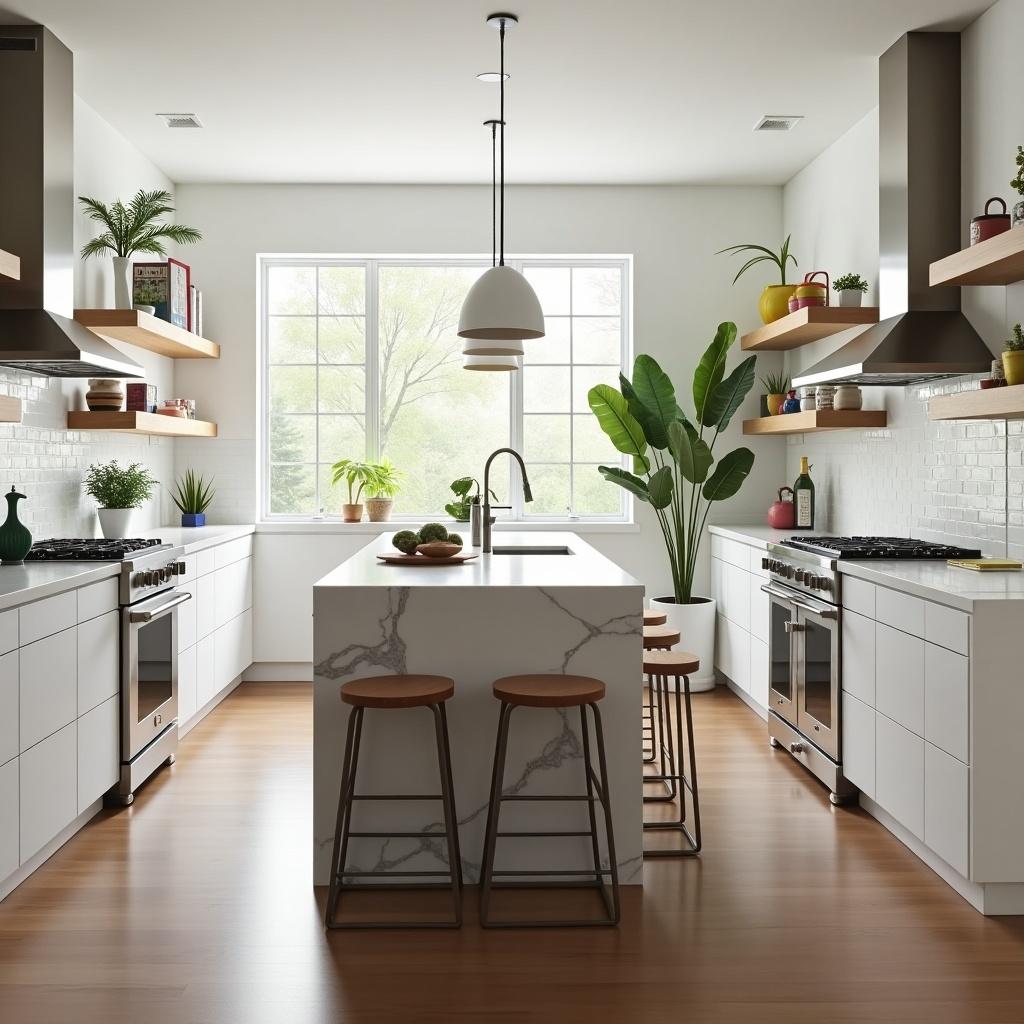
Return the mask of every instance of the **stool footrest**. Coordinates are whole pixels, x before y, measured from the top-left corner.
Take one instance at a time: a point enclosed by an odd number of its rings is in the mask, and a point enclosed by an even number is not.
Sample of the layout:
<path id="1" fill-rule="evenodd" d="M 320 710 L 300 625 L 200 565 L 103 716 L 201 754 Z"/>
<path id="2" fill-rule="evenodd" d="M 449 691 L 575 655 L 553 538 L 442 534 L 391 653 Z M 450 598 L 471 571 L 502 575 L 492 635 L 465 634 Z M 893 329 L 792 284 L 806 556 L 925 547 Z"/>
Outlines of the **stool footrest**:
<path id="1" fill-rule="evenodd" d="M 502 838 L 515 837 L 543 838 L 558 837 L 590 837 L 591 833 L 587 831 L 500 831 L 496 833 L 496 837 Z"/>
<path id="2" fill-rule="evenodd" d="M 499 798 L 501 802 L 514 801 L 522 801 L 526 802 L 539 801 L 585 802 L 595 803 L 597 798 L 584 795 L 503 795 Z"/>
<path id="3" fill-rule="evenodd" d="M 344 878 L 351 877 L 355 878 L 362 877 L 438 877 L 451 878 L 451 871 L 417 871 L 413 870 L 363 871 L 345 869 L 340 876 Z M 444 888 L 450 888 L 449 884 Z"/>
<path id="4" fill-rule="evenodd" d="M 596 874 L 607 875 L 613 874 L 612 869 L 598 869 L 591 868 L 578 870 L 554 870 L 550 869 L 538 870 L 522 870 L 492 871 L 491 876 L 496 877 L 516 877 L 520 876 L 537 877 L 587 876 L 593 878 Z M 596 886 L 596 879 L 594 885 Z"/>
<path id="5" fill-rule="evenodd" d="M 353 794 L 349 799 L 353 801 L 441 801 L 444 799 L 443 795 L 403 794 L 387 794 L 375 795 Z"/>
<path id="6" fill-rule="evenodd" d="M 423 832 L 425 831 L 348 831 L 349 838 L 446 838 L 448 833 L 443 831 Z"/>

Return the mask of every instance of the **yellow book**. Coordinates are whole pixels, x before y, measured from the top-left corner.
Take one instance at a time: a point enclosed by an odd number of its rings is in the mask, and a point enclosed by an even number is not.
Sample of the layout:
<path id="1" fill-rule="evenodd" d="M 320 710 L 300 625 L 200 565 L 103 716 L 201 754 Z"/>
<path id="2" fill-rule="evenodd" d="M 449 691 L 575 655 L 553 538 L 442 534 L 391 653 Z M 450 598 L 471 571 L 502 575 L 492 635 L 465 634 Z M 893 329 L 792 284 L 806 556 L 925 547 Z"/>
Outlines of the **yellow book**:
<path id="1" fill-rule="evenodd" d="M 949 559 L 946 563 L 950 566 L 968 569 L 976 571 L 1009 571 L 1020 570 L 1024 567 L 1020 561 L 992 558 L 977 559 Z"/>

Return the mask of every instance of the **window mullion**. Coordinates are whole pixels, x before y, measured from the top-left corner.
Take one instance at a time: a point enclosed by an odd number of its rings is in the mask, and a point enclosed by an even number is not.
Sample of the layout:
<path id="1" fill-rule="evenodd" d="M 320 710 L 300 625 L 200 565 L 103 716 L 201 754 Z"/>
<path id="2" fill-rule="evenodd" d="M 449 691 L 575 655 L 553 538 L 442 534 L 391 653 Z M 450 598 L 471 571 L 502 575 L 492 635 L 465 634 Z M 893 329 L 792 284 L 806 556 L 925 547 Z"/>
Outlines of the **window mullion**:
<path id="1" fill-rule="evenodd" d="M 378 260 L 368 260 L 365 265 L 365 316 L 364 320 L 365 346 L 364 419 L 367 460 L 375 462 L 380 460 L 380 400 L 379 355 Z"/>

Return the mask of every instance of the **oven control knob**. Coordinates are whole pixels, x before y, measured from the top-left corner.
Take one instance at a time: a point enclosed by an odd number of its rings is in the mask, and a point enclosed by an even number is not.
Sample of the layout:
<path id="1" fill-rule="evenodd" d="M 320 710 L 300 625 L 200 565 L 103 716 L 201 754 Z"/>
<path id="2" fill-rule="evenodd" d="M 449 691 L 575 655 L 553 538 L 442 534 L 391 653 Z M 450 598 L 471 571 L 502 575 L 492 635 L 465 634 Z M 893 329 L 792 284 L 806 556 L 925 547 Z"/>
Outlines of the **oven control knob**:
<path id="1" fill-rule="evenodd" d="M 145 584 L 145 573 L 141 571 L 134 573 L 132 580 L 132 584 L 136 586 L 141 586 Z"/>
<path id="2" fill-rule="evenodd" d="M 809 582 L 812 577 L 802 569 L 797 569 L 795 572 L 795 580 L 798 582 L 802 582 L 806 581 Z"/>
<path id="3" fill-rule="evenodd" d="M 824 577 L 819 577 L 819 589 L 828 592 L 832 590 L 832 582 L 830 578 L 822 576 Z"/>
<path id="4" fill-rule="evenodd" d="M 170 580 L 172 575 L 172 570 L 169 565 L 160 569 L 160 578 L 161 582 L 166 582 Z"/>
<path id="5" fill-rule="evenodd" d="M 173 563 L 173 570 L 176 575 L 185 575 L 187 572 L 187 564 L 183 561 L 180 561 Z"/>
<path id="6" fill-rule="evenodd" d="M 762 557 L 761 562 L 761 569 L 770 569 L 771 560 L 766 557 Z"/>
<path id="7" fill-rule="evenodd" d="M 806 573 L 803 578 L 803 582 L 812 590 L 817 588 L 817 576 L 811 573 Z"/>

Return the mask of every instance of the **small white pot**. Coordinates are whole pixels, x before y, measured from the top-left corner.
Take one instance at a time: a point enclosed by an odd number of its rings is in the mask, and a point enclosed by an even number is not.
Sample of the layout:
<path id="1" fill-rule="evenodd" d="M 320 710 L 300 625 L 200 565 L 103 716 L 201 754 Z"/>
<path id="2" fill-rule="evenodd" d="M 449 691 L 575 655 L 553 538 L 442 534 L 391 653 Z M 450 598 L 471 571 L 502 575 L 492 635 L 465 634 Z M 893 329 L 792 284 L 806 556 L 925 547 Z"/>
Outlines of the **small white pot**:
<path id="1" fill-rule="evenodd" d="M 393 500 L 389 498 L 371 497 L 366 500 L 366 509 L 369 522 L 385 522 L 389 521 L 393 505 Z"/>
<path id="2" fill-rule="evenodd" d="M 704 692 L 712 690 L 715 685 L 714 665 L 716 614 L 716 601 L 710 598 L 696 598 L 694 603 L 679 605 L 671 597 L 651 598 L 650 607 L 666 615 L 666 625 L 679 631 L 681 639 L 676 649 L 692 653 L 699 659 L 700 666 L 696 674 L 690 677 L 690 692 Z"/>
<path id="3" fill-rule="evenodd" d="M 860 388 L 854 385 L 840 385 L 837 388 L 833 401 L 833 408 L 836 410 L 861 410 L 863 401 L 863 394 Z"/>
<path id="4" fill-rule="evenodd" d="M 113 268 L 114 287 L 115 299 L 115 309 L 132 309 L 132 263 L 131 258 L 116 256 L 112 258 Z"/>
<path id="5" fill-rule="evenodd" d="M 845 289 L 839 292 L 841 307 L 861 307 L 864 293 L 857 289 Z"/>
<path id="6" fill-rule="evenodd" d="M 130 520 L 134 510 L 130 508 L 124 509 L 117 509 L 99 508 L 97 512 L 99 517 L 101 528 L 104 538 L 111 539 L 118 539 L 130 536 L 128 531 Z"/>

